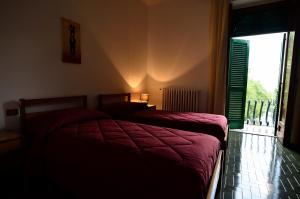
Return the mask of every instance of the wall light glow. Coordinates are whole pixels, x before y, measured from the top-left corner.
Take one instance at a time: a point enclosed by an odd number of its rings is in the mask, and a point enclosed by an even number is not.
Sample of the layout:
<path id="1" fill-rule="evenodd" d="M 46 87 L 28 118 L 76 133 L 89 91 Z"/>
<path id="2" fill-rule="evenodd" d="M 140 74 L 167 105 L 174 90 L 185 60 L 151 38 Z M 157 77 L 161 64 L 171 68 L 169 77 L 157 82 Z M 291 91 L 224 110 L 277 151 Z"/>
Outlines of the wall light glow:
<path id="1" fill-rule="evenodd" d="M 167 0 L 141 0 L 145 5 L 151 7 L 149 6 L 154 6 L 158 5 L 163 2 Z"/>
<path id="2" fill-rule="evenodd" d="M 138 4 L 134 1 L 121 1 L 117 3 L 114 1 L 107 1 L 105 8 L 102 12 L 103 17 L 94 21 L 89 21 L 89 27 L 91 32 L 94 36 L 95 40 L 109 60 L 118 72 L 127 83 L 131 89 L 131 91 L 139 90 L 146 76 L 147 50 L 147 7 L 140 3 Z"/>
<path id="3" fill-rule="evenodd" d="M 147 72 L 153 79 L 162 82 L 166 82 L 171 81 L 185 74 L 194 68 L 206 63 L 207 59 L 208 45 L 207 39 L 202 38 L 208 38 L 208 26 L 205 15 L 198 11 L 203 9 L 199 3 L 193 4 L 180 3 L 180 6 L 174 6 L 172 1 L 166 1 L 159 6 L 155 6 L 150 9 L 149 21 L 148 52 Z M 207 68 L 207 65 L 205 65 L 200 67 Z M 199 25 L 202 21 L 203 25 Z M 208 11 L 203 11 L 204 13 Z M 199 21 L 194 19 L 199 19 Z"/>

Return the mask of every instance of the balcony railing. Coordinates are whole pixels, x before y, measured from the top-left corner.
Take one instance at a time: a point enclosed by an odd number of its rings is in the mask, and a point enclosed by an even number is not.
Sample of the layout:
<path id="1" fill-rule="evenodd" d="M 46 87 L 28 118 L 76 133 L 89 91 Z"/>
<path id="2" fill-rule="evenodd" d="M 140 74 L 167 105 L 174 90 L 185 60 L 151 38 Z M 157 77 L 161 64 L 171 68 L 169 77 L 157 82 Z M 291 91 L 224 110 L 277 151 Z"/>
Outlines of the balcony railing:
<path id="1" fill-rule="evenodd" d="M 273 100 L 247 100 L 246 104 L 245 117 L 245 123 L 254 125 L 267 126 L 274 126 L 275 124 L 277 107 L 276 106 L 277 103 Z"/>

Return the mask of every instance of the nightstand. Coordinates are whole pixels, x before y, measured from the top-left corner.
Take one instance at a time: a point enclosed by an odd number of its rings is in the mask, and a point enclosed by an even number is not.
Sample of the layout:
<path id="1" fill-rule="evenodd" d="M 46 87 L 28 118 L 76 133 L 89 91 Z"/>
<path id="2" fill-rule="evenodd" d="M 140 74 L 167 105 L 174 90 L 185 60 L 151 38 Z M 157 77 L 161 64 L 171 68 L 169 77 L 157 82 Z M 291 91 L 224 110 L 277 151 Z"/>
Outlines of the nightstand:
<path id="1" fill-rule="evenodd" d="M 16 131 L 0 130 L 0 176 L 1 196 L 4 196 L 4 198 L 21 198 L 21 194 L 23 190 L 24 174 L 23 176 L 24 166 L 24 162 L 22 146 L 22 136 Z"/>
<path id="2" fill-rule="evenodd" d="M 148 104 L 147 103 L 148 110 L 155 111 L 156 109 L 156 105 Z"/>
<path id="3" fill-rule="evenodd" d="M 4 130 L 0 131 L 0 155 L 2 155 L 9 152 L 14 151 L 21 149 L 21 137 L 20 133 L 16 131 L 15 131 Z"/>

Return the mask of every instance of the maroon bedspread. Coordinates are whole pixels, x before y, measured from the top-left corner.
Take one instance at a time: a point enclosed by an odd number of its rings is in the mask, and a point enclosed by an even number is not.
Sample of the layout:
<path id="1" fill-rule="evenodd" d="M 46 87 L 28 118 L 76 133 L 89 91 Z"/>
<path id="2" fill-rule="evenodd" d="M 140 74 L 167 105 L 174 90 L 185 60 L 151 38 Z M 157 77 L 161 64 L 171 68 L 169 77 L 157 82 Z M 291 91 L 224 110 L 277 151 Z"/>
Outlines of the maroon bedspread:
<path id="1" fill-rule="evenodd" d="M 154 125 L 184 130 L 196 132 L 204 133 L 215 136 L 223 143 L 225 137 L 227 137 L 227 120 L 225 116 L 221 115 L 204 113 L 186 112 L 176 112 L 159 110 L 153 111 L 149 111 L 138 111 L 133 114 L 128 115 L 128 120 L 141 123 Z"/>
<path id="2" fill-rule="evenodd" d="M 40 167 L 40 175 L 45 175 L 62 188 L 72 194 L 76 198 L 148 198 L 165 199 L 169 198 L 176 199 L 198 199 L 205 198 L 207 190 L 220 147 L 220 142 L 215 137 L 204 134 L 140 124 L 123 121 L 107 119 L 99 114 L 92 113 L 89 118 L 86 114 L 81 114 L 85 118 L 76 117 L 76 113 L 72 112 L 72 116 L 68 117 L 68 113 L 64 113 L 60 120 L 47 120 L 44 130 L 37 133 L 32 149 L 27 169 L 29 174 L 38 175 L 31 170 Z"/>

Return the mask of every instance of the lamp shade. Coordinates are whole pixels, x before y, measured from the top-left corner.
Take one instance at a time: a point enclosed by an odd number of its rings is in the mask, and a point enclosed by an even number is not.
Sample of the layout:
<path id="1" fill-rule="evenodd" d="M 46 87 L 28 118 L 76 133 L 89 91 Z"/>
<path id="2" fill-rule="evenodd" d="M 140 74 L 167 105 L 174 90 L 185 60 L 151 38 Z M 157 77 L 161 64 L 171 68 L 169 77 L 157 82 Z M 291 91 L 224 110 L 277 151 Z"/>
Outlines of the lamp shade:
<path id="1" fill-rule="evenodd" d="M 149 94 L 143 93 L 142 93 L 140 97 L 140 100 L 146 102 L 150 101 L 149 100 Z"/>

